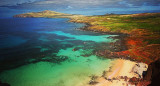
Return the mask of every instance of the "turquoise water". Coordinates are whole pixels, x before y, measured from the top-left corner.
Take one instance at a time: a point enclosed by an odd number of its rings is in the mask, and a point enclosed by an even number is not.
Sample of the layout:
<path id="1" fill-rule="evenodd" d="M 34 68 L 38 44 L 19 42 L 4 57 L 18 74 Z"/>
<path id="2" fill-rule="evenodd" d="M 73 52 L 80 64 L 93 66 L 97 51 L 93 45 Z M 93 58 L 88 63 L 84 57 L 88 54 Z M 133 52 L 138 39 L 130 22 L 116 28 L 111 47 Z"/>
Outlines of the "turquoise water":
<path id="1" fill-rule="evenodd" d="M 53 34 L 55 34 L 59 36 L 64 36 L 69 38 L 66 40 L 75 40 L 88 41 L 101 42 L 110 42 L 114 40 L 112 39 L 107 38 L 109 39 L 106 38 L 112 36 L 117 36 L 115 35 L 102 35 L 98 36 L 84 35 L 73 35 L 69 33 L 65 33 L 61 31 L 52 31 L 54 32 L 49 31 L 45 32 L 44 31 L 42 32 L 38 32 L 40 33 Z M 46 41 L 48 40 L 43 40 Z"/>
<path id="2" fill-rule="evenodd" d="M 85 53 L 89 53 L 92 51 L 84 50 L 72 51 L 73 48 L 68 48 L 64 50 L 63 49 L 59 51 L 57 55 L 60 56 L 68 56 L 69 58 L 69 59 L 63 62 L 60 63 L 62 64 L 58 64 L 47 62 L 43 62 L 43 61 L 22 66 L 18 68 L 8 71 L 3 72 L 0 76 L 3 81 L 6 82 L 10 83 L 13 86 L 87 86 L 92 75 L 101 75 L 103 71 L 109 67 L 110 60 L 103 60 L 98 58 L 94 55 L 88 56 L 90 57 L 84 57 L 80 55 L 83 55 L 85 51 Z"/>
<path id="3" fill-rule="evenodd" d="M 9 83 L 12 86 L 87 86 L 93 75 L 100 76 L 104 70 L 108 69 L 111 61 L 110 59 L 106 59 L 102 57 L 96 56 L 95 52 L 101 50 L 108 49 L 110 42 L 114 42 L 117 40 L 110 38 L 117 35 L 112 35 L 102 34 L 85 31 L 79 31 L 75 29 L 84 26 L 84 24 L 66 22 L 69 20 L 67 19 L 57 19 L 35 18 L 9 18 L 7 19 L 0 19 L 0 23 L 2 23 L 1 37 L 0 42 L 4 44 L 0 48 L 0 52 L 2 53 L 0 59 L 1 70 L 0 73 L 0 81 Z"/>

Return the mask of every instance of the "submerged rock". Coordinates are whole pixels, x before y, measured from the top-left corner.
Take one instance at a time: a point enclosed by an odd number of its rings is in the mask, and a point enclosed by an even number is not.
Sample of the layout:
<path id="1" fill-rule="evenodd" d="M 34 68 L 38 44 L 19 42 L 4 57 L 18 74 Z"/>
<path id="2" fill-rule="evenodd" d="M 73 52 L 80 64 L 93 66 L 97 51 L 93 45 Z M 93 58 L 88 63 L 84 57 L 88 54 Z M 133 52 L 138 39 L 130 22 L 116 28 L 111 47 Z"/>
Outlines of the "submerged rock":
<path id="1" fill-rule="evenodd" d="M 89 82 L 90 85 L 94 85 L 98 83 L 96 80 L 98 77 L 99 76 L 93 76 L 95 75 L 91 76 L 91 80 Z"/>
<path id="2" fill-rule="evenodd" d="M 75 47 L 73 50 L 72 48 L 72 51 L 76 51 Z"/>
<path id="3" fill-rule="evenodd" d="M 7 83 L 2 83 L 0 80 L 0 86 L 11 86 Z"/>

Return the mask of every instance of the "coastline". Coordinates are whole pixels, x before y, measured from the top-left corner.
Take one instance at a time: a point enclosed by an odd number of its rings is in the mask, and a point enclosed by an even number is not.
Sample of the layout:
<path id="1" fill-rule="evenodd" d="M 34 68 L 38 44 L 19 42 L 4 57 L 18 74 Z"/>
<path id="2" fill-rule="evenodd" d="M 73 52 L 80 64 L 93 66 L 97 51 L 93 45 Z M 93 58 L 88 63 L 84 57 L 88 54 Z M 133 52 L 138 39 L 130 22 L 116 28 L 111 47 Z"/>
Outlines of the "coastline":
<path id="1" fill-rule="evenodd" d="M 142 85 L 147 86 L 152 83 L 151 82 L 150 80 L 145 80 L 143 75 L 144 71 L 148 71 L 147 69 L 149 64 L 153 63 L 154 61 L 158 60 L 159 56 L 159 50 L 160 44 L 150 44 L 144 40 L 150 40 L 156 39 L 160 37 L 156 32 L 150 32 L 149 30 L 141 29 L 134 29 L 128 32 L 124 31 L 115 32 L 107 31 L 103 31 L 104 28 L 100 30 L 98 28 L 100 27 L 96 27 L 95 30 L 90 28 L 94 25 L 92 25 L 88 22 L 84 21 L 86 20 L 80 19 L 80 21 L 76 19 L 72 19 L 68 22 L 80 23 L 84 23 L 87 25 L 79 29 L 86 31 L 98 32 L 103 34 L 114 34 L 118 35 L 119 39 L 122 35 L 124 37 L 120 39 L 122 41 L 117 44 L 126 48 L 122 50 L 121 51 L 122 47 L 117 47 L 121 49 L 118 51 L 108 51 L 104 50 L 104 52 L 102 51 L 104 54 L 100 56 L 105 56 L 105 58 L 109 58 L 115 60 L 109 70 L 111 72 L 105 72 L 106 76 L 102 75 L 102 77 L 99 77 L 90 82 L 93 86 L 129 86 L 127 85 L 136 86 L 140 86 Z M 155 56 L 148 54 L 148 52 L 150 52 L 153 51 L 152 54 L 155 53 Z M 115 45 L 115 43 L 114 43 L 110 46 L 114 47 Z M 154 76 L 151 74 L 149 74 L 149 76 Z M 139 58 L 140 55 L 143 58 Z M 151 36 L 151 35 L 155 35 L 156 36 Z M 146 50 L 143 49 L 148 49 L 148 51 Z M 145 52 L 147 53 L 142 53 Z M 156 47 L 158 48 L 155 48 Z M 111 57 L 113 58 L 110 58 Z"/>
<path id="2" fill-rule="evenodd" d="M 105 76 L 103 74 L 102 76 L 95 79 L 91 82 L 92 86 L 126 86 L 130 85 L 133 86 L 137 86 L 137 85 L 132 83 L 132 82 L 129 81 L 130 79 L 135 78 L 139 80 L 142 80 L 143 78 L 143 71 L 147 71 L 148 65 L 150 63 L 147 64 L 140 61 L 136 61 L 135 59 L 129 58 L 123 58 L 123 54 L 122 56 L 117 55 L 119 56 L 113 57 L 115 58 L 111 58 L 109 59 L 113 59 L 111 66 L 109 70 L 104 70 L 106 71 Z M 124 39 L 127 39 L 131 37 L 131 34 L 111 32 L 106 32 L 90 30 L 88 29 L 91 25 L 87 23 L 84 23 L 87 25 L 81 28 L 77 28 L 84 31 L 89 31 L 96 32 L 104 34 L 107 34 L 120 35 L 116 37 L 112 37 L 115 39 L 120 39 L 118 40 L 122 41 L 117 43 L 119 44 L 124 48 L 125 46 L 125 49 L 119 51 L 124 51 L 128 49 L 126 44 L 122 44 L 127 41 Z M 145 83 L 144 86 L 146 86 L 151 83 L 149 82 L 150 83 Z M 137 65 L 138 65 L 140 64 L 142 65 L 138 67 Z M 140 73 L 138 73 L 138 70 L 140 70 Z M 111 45 L 115 45 L 115 43 L 114 43 Z M 115 52 L 114 49 L 113 52 Z M 135 70 L 137 71 L 132 71 Z M 76 23 L 75 21 L 74 23 Z"/>
<path id="3" fill-rule="evenodd" d="M 148 40 L 151 41 L 154 39 L 158 39 L 160 36 L 147 29 L 132 27 L 135 29 L 128 30 L 122 29 L 116 28 L 118 29 L 113 30 L 109 27 L 105 27 L 105 23 L 104 25 L 98 22 L 102 22 L 104 21 L 103 17 L 99 16 L 84 16 L 80 17 L 70 17 L 68 22 L 78 23 L 82 23 L 86 24 L 83 28 L 77 28 L 81 30 L 88 31 L 99 32 L 103 34 L 116 34 L 120 35 L 119 38 L 122 35 L 125 35 L 121 38 L 124 40 L 116 44 L 115 43 L 111 43 L 111 47 L 113 47 L 113 50 L 105 50 L 98 52 L 98 54 L 96 55 L 104 56 L 104 58 L 108 58 L 113 59 L 113 64 L 111 64 L 111 66 L 110 70 L 105 70 L 101 77 L 95 78 L 93 79 L 95 80 L 91 80 L 90 84 L 94 86 L 109 86 L 107 85 L 116 86 L 128 86 L 126 85 L 131 84 L 130 82 L 131 79 L 134 78 L 138 80 L 139 82 L 142 78 L 142 72 L 147 70 L 147 66 L 151 63 L 155 61 L 159 58 L 160 46 L 160 44 L 154 45 L 156 44 L 150 44 L 149 45 Z M 124 23 L 129 22 L 128 16 L 131 16 L 131 18 L 140 18 L 144 16 L 143 14 L 134 14 L 132 15 L 119 15 L 120 17 L 126 19 L 122 22 Z M 106 18 L 104 18 L 108 21 L 114 21 L 113 24 L 115 21 L 117 22 L 118 20 L 114 20 L 114 16 L 118 16 L 116 15 L 111 15 Z M 132 70 L 136 70 L 137 67 L 141 71 L 138 73 Z M 116 50 L 114 49 L 120 49 L 118 50 L 114 51 Z M 132 84 L 134 86 L 137 84 Z M 151 15 L 149 14 L 144 14 L 147 15 Z M 111 18 L 108 17 L 112 16 L 111 17 Z M 127 19 L 124 18 L 128 17 L 127 18 Z M 141 66 L 138 65 L 142 64 L 141 65 Z M 112 18 L 113 16 L 113 20 Z M 147 39 L 147 43 L 146 41 Z"/>
<path id="4" fill-rule="evenodd" d="M 126 21 L 124 22 L 120 22 L 120 24 L 125 24 L 131 20 L 136 19 L 136 17 L 138 22 L 140 21 L 144 22 L 143 17 L 147 20 L 149 18 L 159 17 L 160 13 L 143 13 L 139 14 L 121 15 L 117 15 L 91 16 L 87 16 L 70 18 L 69 22 L 79 23 L 83 23 L 87 25 L 78 29 L 86 31 L 98 32 L 104 34 L 108 34 L 119 35 L 118 37 L 114 37 L 120 39 L 122 43 L 120 43 L 117 45 L 123 46 L 127 47 L 126 48 L 122 50 L 121 49 L 118 51 L 112 51 L 106 52 L 106 50 L 105 49 L 102 56 L 106 56 L 109 52 L 110 55 L 108 56 L 113 57 L 127 59 L 134 61 L 143 62 L 147 64 L 149 64 L 152 62 L 156 61 L 159 57 L 158 57 L 160 54 L 160 37 L 159 32 L 152 30 L 151 25 L 149 29 L 138 28 L 142 25 L 136 26 L 129 26 L 133 29 L 125 30 L 128 26 L 122 25 L 122 26 L 126 27 L 121 29 L 118 27 L 117 27 L 113 29 L 109 28 L 112 26 L 106 24 L 102 24 L 100 23 L 105 23 L 112 22 L 113 24 L 119 22 L 117 17 L 124 19 L 119 21 Z M 110 45 L 114 47 L 116 45 L 113 43 Z M 157 27 L 155 26 L 155 28 L 159 31 Z M 157 23 L 153 24 L 153 25 L 157 25 Z M 154 53 L 156 55 L 150 55 Z M 129 20 L 128 17 L 132 19 Z M 141 19 L 142 17 L 142 21 Z M 127 18 L 128 20 L 126 20 Z M 153 40 L 153 44 L 152 42 Z M 106 25 L 108 26 L 105 26 Z M 149 50 L 146 50 L 147 49 Z"/>

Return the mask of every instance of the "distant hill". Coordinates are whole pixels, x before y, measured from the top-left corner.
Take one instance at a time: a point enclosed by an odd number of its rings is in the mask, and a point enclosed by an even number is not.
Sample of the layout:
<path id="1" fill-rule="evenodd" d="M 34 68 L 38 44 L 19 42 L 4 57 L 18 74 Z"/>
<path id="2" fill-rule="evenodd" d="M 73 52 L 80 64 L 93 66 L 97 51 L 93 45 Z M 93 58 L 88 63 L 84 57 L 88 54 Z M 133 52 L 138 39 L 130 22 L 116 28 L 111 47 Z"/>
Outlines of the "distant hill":
<path id="1" fill-rule="evenodd" d="M 15 15 L 12 17 L 25 17 L 23 18 L 30 17 L 37 17 L 50 18 L 69 18 L 82 16 L 84 15 L 76 15 L 61 13 L 57 12 L 48 10 L 44 10 L 46 11 L 36 12 L 27 13 Z"/>

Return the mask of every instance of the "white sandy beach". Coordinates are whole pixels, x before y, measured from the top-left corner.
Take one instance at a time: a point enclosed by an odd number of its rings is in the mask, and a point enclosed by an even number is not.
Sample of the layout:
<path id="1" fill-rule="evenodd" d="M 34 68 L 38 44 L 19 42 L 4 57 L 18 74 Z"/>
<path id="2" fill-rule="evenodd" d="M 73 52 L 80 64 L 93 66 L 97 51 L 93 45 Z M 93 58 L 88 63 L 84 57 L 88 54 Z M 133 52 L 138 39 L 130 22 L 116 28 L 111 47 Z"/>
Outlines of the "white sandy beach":
<path id="1" fill-rule="evenodd" d="M 104 75 L 106 76 L 101 77 L 96 79 L 96 82 L 100 82 L 92 86 L 127 86 L 129 85 L 128 80 L 129 79 L 124 80 L 126 79 L 122 79 L 119 77 L 125 77 L 127 76 L 128 78 L 137 77 L 135 78 L 140 78 L 138 74 L 143 75 L 141 73 L 143 72 L 141 71 L 147 70 L 147 65 L 143 63 L 137 63 L 132 61 L 120 59 L 117 59 L 113 60 L 112 66 L 110 70 L 106 70 L 109 71 Z M 129 86 L 133 86 L 135 85 L 131 85 Z M 137 64 L 140 66 L 135 65 Z M 139 73 L 136 73 L 137 72 Z"/>

